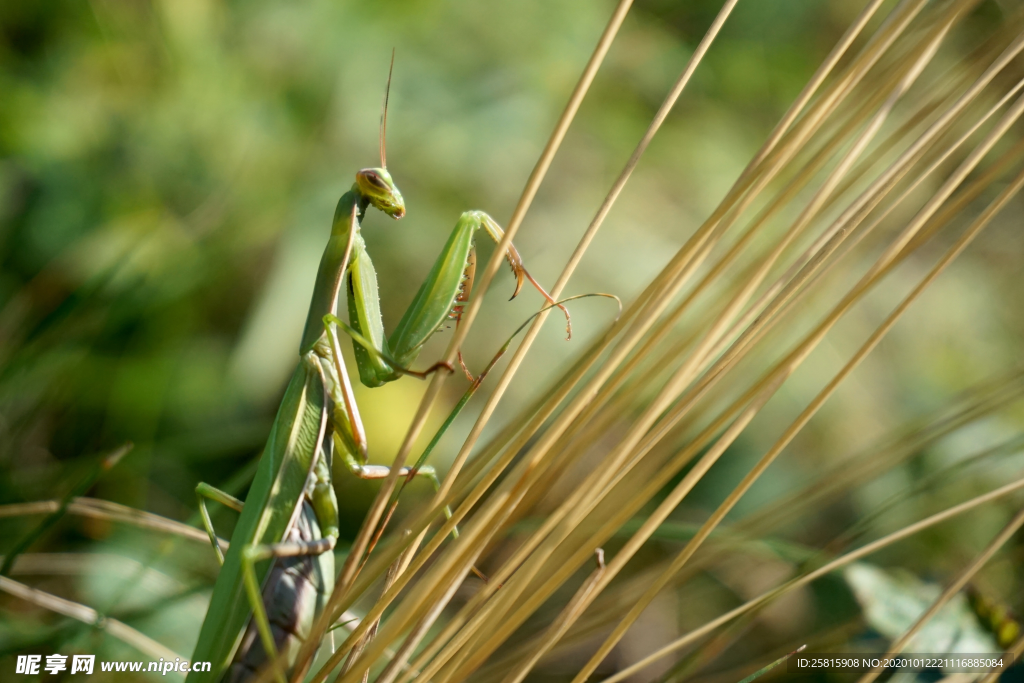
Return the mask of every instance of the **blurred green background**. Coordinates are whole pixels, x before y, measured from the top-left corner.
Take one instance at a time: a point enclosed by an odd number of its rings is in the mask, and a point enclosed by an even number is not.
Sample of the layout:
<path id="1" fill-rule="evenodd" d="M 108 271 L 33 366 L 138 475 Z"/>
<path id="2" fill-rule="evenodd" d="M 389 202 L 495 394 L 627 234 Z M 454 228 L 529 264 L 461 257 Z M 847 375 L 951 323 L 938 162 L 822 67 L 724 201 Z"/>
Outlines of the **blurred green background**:
<path id="1" fill-rule="evenodd" d="M 98 0 L 92 3 L 16 3 L 4 7 L 2 130 L 2 338 L 3 497 L 16 500 L 50 497 L 62 481 L 63 467 L 81 456 L 134 441 L 134 453 L 99 485 L 97 495 L 180 519 L 192 513 L 195 481 L 222 481 L 259 451 L 291 368 L 334 204 L 361 167 L 377 164 L 377 124 L 392 46 L 396 51 L 388 146 L 389 167 L 407 199 L 408 217 L 398 223 L 372 213 L 363 230 L 378 271 L 386 326 L 395 325 L 463 209 L 482 208 L 504 223 L 610 11 L 610 3 L 262 3 L 235 5 L 197 0 L 144 4 Z M 610 291 L 629 301 L 716 202 L 840 31 L 850 9 L 816 2 L 755 3 L 739 11 L 566 292 Z M 707 1 L 681 9 L 668 3 L 640 4 L 628 22 L 517 240 L 525 262 L 538 279 L 549 286 L 688 55 L 718 9 Z M 588 301 L 575 306 L 576 339 L 566 344 L 560 323 L 552 321 L 512 396 L 511 406 L 542 386 L 549 371 L 613 316 L 610 306 Z M 391 458 L 424 385 L 410 379 L 360 394 L 375 456 Z M 477 368 L 540 301 L 530 290 L 506 305 L 512 283 L 503 269 L 466 353 Z M 420 356 L 425 361 L 441 353 L 448 340 L 443 333 Z M 465 383 L 450 382 L 454 397 Z"/>
<path id="2" fill-rule="evenodd" d="M 194 516 L 197 481 L 222 486 L 257 457 L 293 365 L 315 272 L 335 204 L 358 168 L 377 164 L 377 125 L 391 50 L 396 50 L 388 135 L 388 166 L 406 199 L 409 215 L 399 223 L 373 213 L 363 231 L 379 275 L 385 326 L 395 325 L 462 210 L 478 207 L 505 221 L 611 10 L 612 3 L 553 0 L 522 2 L 218 2 L 214 0 L 93 1 L 0 3 L 0 503 L 50 499 L 67 491 L 97 455 L 132 440 L 135 450 L 89 494 L 184 521 Z M 608 291 L 630 301 L 707 216 L 863 3 L 840 0 L 742 1 L 637 171 L 566 293 Z M 984 378 L 1003 373 L 1019 360 L 1023 331 L 1020 223 L 1002 219 L 935 287 L 840 393 L 751 498 L 753 505 L 807 477 L 807 469 L 862 448 Z M 549 286 L 719 6 L 718 1 L 639 0 L 631 13 L 516 240 L 527 267 Z M 817 354 L 755 426 L 745 446 L 755 458 L 783 414 L 795 412 L 893 305 L 894 292 L 858 308 L 844 324 L 842 337 Z M 499 427 L 613 316 L 611 306 L 593 298 L 573 306 L 575 338 L 567 344 L 560 321 L 551 319 L 494 421 Z M 376 462 L 393 458 L 425 385 L 409 379 L 357 394 Z M 512 281 L 502 269 L 466 347 L 467 361 L 480 369 L 508 333 L 540 305 L 531 291 L 506 304 Z M 71 519 L 33 549 L 71 551 L 97 547 L 145 560 L 140 535 Z M 196 598 L 175 624 L 132 622 L 180 652 L 188 652 L 202 601 Z M 352 538 L 375 488 L 340 477 L 344 538 Z M 964 442 L 973 449 L 1019 432 L 1021 411 L 980 423 Z M 214 575 L 213 557 L 198 551 L 163 571 Z M 988 0 L 969 20 L 982 33 L 1001 21 L 1006 5 Z M 852 504 L 851 518 L 897 489 L 909 471 Z M 463 419 L 434 460 L 443 470 L 469 423 Z M 425 348 L 421 364 L 439 356 L 449 339 L 441 333 Z M 700 508 L 721 497 L 712 480 L 693 504 Z M 12 600 L 0 615 L 9 625 L 25 618 Z M 716 468 L 722 487 L 731 486 L 740 470 Z M 26 646 L 11 629 L 2 656 Z M 463 378 L 448 382 L 449 404 L 466 388 Z M 965 39 L 949 48 L 948 61 L 974 47 Z M 39 639 L 57 637 L 52 623 L 36 632 Z M 983 538 L 1003 518 L 979 523 Z M 60 578 L 38 584 L 61 593 Z M 25 525 L 3 526 L 5 541 Z"/>

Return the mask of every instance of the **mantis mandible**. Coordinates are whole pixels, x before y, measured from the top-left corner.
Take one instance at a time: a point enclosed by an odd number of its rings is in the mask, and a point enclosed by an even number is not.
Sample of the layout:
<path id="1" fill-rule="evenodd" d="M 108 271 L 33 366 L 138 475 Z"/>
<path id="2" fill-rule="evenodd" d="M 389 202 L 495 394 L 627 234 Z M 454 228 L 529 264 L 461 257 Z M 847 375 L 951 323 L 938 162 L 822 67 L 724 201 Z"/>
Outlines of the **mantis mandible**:
<path id="1" fill-rule="evenodd" d="M 352 337 L 360 380 L 372 388 L 408 374 L 421 377 L 442 368 L 452 372 L 452 365 L 440 362 L 423 372 L 409 370 L 427 339 L 450 318 L 457 322 L 470 293 L 475 266 L 474 235 L 481 228 L 498 243 L 504 234 L 498 224 L 482 210 L 463 213 L 422 286 L 391 336 L 385 338 L 379 305 L 376 274 L 360 232 L 360 222 L 370 205 L 397 220 L 406 215 L 403 197 L 386 168 L 385 144 L 387 101 L 386 93 L 380 132 L 381 167 L 358 170 L 353 187 L 340 198 L 334 216 L 331 234 L 321 260 L 299 350 L 299 361 L 280 405 L 245 503 L 204 483 L 197 487 L 201 516 L 222 565 L 192 660 L 213 662 L 210 673 L 190 672 L 187 683 L 210 681 L 245 682 L 270 659 L 292 666 L 299 647 L 334 585 L 334 547 L 339 535 L 337 501 L 330 476 L 335 450 L 350 473 L 367 480 L 388 477 L 389 467 L 367 464 L 367 442 L 340 345 L 338 327 Z M 206 504 L 208 498 L 241 512 L 225 557 L 221 554 Z M 515 248 L 510 243 L 506 256 L 516 278 L 515 298 L 527 278 L 551 305 L 556 305 L 569 315 L 527 272 Z M 334 316 L 343 283 L 348 295 L 349 325 Z M 438 486 L 433 467 L 416 467 L 402 469 L 401 476 L 425 476 Z M 284 681 L 285 672 L 278 668 L 277 680 Z"/>

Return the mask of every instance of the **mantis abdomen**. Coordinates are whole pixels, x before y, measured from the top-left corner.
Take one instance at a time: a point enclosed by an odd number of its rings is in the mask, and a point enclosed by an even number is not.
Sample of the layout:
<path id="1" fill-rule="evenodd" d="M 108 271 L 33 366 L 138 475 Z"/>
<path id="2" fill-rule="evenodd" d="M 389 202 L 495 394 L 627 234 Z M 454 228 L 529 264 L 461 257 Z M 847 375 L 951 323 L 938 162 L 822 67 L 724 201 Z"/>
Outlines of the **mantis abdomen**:
<path id="1" fill-rule="evenodd" d="M 274 563 L 262 591 L 264 604 L 277 650 L 291 668 L 301 646 L 308 635 L 314 619 L 322 610 L 334 581 L 334 556 L 330 551 L 321 554 L 279 558 Z M 262 643 L 254 620 L 249 621 L 234 658 L 223 679 L 224 683 L 245 683 L 255 678 L 256 673 L 267 661 L 267 655 Z M 287 542 L 311 542 L 321 538 L 320 527 L 312 505 L 306 500 L 296 521 L 283 540 Z"/>

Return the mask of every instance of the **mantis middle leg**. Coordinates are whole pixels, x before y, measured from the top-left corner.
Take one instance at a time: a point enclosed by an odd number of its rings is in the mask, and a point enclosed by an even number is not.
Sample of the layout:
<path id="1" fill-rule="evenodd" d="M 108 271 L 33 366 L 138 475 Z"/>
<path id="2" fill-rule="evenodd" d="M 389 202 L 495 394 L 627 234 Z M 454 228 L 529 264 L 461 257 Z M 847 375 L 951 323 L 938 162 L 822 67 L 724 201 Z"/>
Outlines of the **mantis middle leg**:
<path id="1" fill-rule="evenodd" d="M 201 519 L 206 530 L 220 565 L 224 565 L 224 558 L 206 503 L 208 499 L 221 504 L 240 513 L 245 503 L 235 497 L 204 482 L 200 482 L 196 488 L 196 492 Z"/>

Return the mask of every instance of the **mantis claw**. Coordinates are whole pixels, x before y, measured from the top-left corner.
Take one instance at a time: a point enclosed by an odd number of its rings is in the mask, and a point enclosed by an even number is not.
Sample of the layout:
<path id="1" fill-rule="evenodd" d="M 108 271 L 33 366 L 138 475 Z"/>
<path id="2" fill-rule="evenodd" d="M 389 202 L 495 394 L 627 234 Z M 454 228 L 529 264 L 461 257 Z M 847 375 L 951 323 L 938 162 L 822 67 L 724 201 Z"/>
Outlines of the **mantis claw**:
<path id="1" fill-rule="evenodd" d="M 510 302 L 518 296 L 523 286 L 525 269 L 520 262 L 517 268 L 514 264 L 512 267 L 513 273 L 516 278 L 516 286 L 514 291 L 509 300 Z M 509 258 L 511 264 L 511 257 L 510 259 Z"/>
<path id="2" fill-rule="evenodd" d="M 525 280 L 528 280 L 533 285 L 549 304 L 558 306 L 563 312 L 566 318 L 566 324 L 567 340 L 571 339 L 572 334 L 571 321 L 571 317 L 568 311 L 565 307 L 554 300 L 537 280 L 533 278 L 522 263 L 522 259 L 514 246 L 510 244 L 506 256 L 508 262 L 517 281 L 515 290 L 509 300 L 513 299 L 519 294 Z"/>

